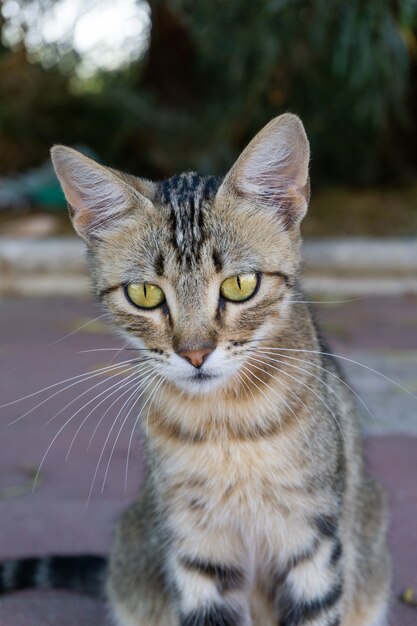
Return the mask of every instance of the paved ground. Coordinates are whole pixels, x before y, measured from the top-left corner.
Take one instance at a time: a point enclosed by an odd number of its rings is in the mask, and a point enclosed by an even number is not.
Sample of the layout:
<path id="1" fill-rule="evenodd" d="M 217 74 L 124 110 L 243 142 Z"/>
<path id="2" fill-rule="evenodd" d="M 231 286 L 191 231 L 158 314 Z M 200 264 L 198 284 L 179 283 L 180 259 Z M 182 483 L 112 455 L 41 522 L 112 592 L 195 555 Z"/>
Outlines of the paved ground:
<path id="1" fill-rule="evenodd" d="M 126 456 L 133 421 L 128 421 L 114 450 L 103 491 L 102 486 L 117 427 L 108 441 L 97 473 L 90 500 L 86 507 L 94 473 L 116 410 L 124 403 L 115 404 L 98 427 L 90 447 L 89 443 L 101 416 L 116 395 L 105 402 L 83 423 L 89 412 L 106 394 L 89 403 L 95 396 L 114 384 L 124 382 L 122 377 L 111 378 L 109 373 L 105 378 L 93 378 L 83 385 L 68 381 L 69 388 L 60 394 L 57 387 L 0 410 L 0 432 L 2 451 L 0 458 L 0 558 L 36 554 L 81 552 L 107 553 L 113 521 L 137 488 L 142 468 L 140 446 L 134 445 L 130 459 L 127 492 L 125 488 Z M 417 399 L 406 392 L 417 393 L 417 296 L 397 298 L 365 298 L 349 302 L 315 305 L 316 312 L 335 353 L 345 357 L 341 361 L 357 391 L 375 417 L 375 422 L 363 411 L 365 429 L 368 433 L 367 454 L 372 469 L 389 491 L 392 511 L 391 542 L 394 557 L 395 579 L 391 626 L 417 626 L 417 609 L 402 605 L 396 598 L 405 587 L 417 585 Z M 121 347 L 121 341 L 113 337 L 101 318 L 55 344 L 50 344 L 101 314 L 88 299 L 7 299 L 0 302 L 0 404 L 33 392 L 60 380 L 110 364 L 116 353 L 103 351 L 83 353 L 79 351 Z M 80 625 L 103 626 L 107 623 L 105 608 L 92 600 L 62 592 L 25 592 L 2 598 L 0 602 L 0 626 L 76 626 Z M 62 427 L 41 468 L 39 488 L 32 494 L 33 473 L 56 434 Z M 344 359 L 353 359 L 381 372 L 385 378 Z M 11 426 L 6 425 L 31 409 L 30 413 Z M 68 447 L 80 427 L 67 461 Z M 117 361 L 131 357 L 125 352 L 117 355 Z M 64 426 L 69 417 L 79 410 L 71 422 Z M 404 390 L 386 379 L 396 380 Z M 102 384 L 91 390 L 91 386 L 103 380 Z"/>

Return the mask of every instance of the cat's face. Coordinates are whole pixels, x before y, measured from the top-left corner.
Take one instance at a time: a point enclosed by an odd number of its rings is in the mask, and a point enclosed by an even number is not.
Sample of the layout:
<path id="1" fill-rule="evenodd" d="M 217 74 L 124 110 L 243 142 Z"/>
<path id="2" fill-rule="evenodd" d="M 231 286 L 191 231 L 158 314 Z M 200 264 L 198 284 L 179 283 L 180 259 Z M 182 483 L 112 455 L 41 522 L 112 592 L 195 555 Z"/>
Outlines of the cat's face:
<path id="1" fill-rule="evenodd" d="M 269 215 L 258 215 L 240 210 L 232 200 L 211 194 L 181 194 L 174 181 L 164 182 L 165 196 L 158 187 L 153 202 L 153 214 L 123 226 L 106 241 L 102 241 L 93 248 L 94 272 L 103 300 L 120 328 L 127 332 L 137 345 L 152 350 L 147 356 L 159 372 L 185 391 L 192 393 L 207 392 L 226 383 L 240 368 L 253 339 L 268 335 L 268 328 L 278 325 L 290 293 L 297 257 L 297 246 Z M 207 350 L 204 361 L 200 366 L 197 354 L 193 365 L 187 353 Z M 193 175 L 182 175 L 179 182 L 184 185 L 187 179 L 204 186 L 205 182 Z M 144 289 L 152 290 L 151 286 L 159 287 L 156 296 L 152 294 L 145 298 Z M 161 301 L 155 308 L 145 309 L 150 296 L 150 306 Z M 172 204 L 179 207 L 177 216 L 171 211 Z"/>
<path id="2" fill-rule="evenodd" d="M 236 376 L 244 376 L 245 361 L 255 341 L 279 332 L 288 324 L 291 313 L 290 301 L 299 261 L 298 225 L 306 206 L 308 148 L 300 121 L 292 116 L 284 116 L 270 123 L 271 131 L 258 136 L 246 150 L 223 182 L 189 173 L 158 183 L 150 183 L 102 168 L 71 150 L 59 147 L 55 149 L 54 162 L 70 205 L 75 226 L 88 242 L 96 291 L 118 326 L 159 374 L 188 394 L 204 394 L 227 385 Z M 271 147 L 270 136 L 275 127 L 279 130 L 275 146 L 275 175 L 271 181 L 266 170 L 271 155 L 264 150 Z M 296 151 L 300 166 L 294 170 L 291 150 Z M 289 125 L 293 131 L 292 145 L 288 146 Z M 257 170 L 261 160 L 262 175 L 257 181 Z M 300 157 L 297 140 L 303 149 Z M 262 191 L 267 183 L 268 191 Z"/>

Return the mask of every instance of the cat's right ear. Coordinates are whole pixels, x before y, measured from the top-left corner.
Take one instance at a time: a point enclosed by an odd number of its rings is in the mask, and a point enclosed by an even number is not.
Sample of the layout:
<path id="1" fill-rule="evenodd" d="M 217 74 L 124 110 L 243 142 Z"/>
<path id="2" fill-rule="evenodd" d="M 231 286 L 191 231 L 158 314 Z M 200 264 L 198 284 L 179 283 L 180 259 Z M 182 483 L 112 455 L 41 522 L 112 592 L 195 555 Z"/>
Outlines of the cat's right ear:
<path id="1" fill-rule="evenodd" d="M 139 203 L 143 205 L 150 204 L 150 200 L 146 198 L 114 171 L 97 163 L 74 149 L 58 145 L 51 148 L 51 157 L 55 171 L 59 180 L 69 206 L 70 215 L 74 228 L 81 237 L 88 241 L 92 239 L 101 239 L 118 226 L 122 220 L 127 218 L 132 211 L 133 207 Z"/>
<path id="2" fill-rule="evenodd" d="M 267 211 L 274 216 L 285 230 L 299 224 L 306 213 L 309 197 L 309 177 L 308 173 L 309 157 L 309 145 L 304 128 L 299 118 L 292 114 L 284 114 L 270 121 L 254 138 L 242 153 L 225 178 L 219 192 L 246 202 L 245 206 L 252 211 Z"/>

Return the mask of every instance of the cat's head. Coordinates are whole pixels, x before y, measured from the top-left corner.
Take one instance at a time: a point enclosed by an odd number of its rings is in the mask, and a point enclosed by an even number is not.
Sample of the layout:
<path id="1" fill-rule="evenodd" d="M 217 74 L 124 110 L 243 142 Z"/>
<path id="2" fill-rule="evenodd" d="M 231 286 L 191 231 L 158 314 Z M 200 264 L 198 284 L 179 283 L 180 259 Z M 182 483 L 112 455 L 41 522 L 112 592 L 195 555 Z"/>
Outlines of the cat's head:
<path id="1" fill-rule="evenodd" d="M 149 364 L 180 389 L 191 394 L 207 393 L 217 388 L 225 387 L 244 365 L 247 352 L 260 338 L 285 331 L 291 319 L 290 304 L 299 263 L 299 225 L 307 209 L 309 191 L 308 174 L 309 148 L 306 135 L 300 120 L 294 115 L 286 114 L 272 120 L 252 141 L 223 180 L 187 173 L 156 183 L 130 176 L 100 165 L 70 148 L 57 146 L 52 149 L 52 160 L 67 199 L 74 228 L 87 242 L 96 292 L 118 325 L 137 347 L 145 349 Z"/>

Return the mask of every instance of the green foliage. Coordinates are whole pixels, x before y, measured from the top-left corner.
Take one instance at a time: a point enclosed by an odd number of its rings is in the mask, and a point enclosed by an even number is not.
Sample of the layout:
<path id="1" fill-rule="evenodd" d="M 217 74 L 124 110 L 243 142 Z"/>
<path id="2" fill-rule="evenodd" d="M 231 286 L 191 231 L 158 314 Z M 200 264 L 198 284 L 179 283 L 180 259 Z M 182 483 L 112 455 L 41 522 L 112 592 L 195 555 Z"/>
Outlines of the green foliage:
<path id="1" fill-rule="evenodd" d="M 417 0 L 226 0 L 154 0 L 152 4 L 152 29 L 149 48 L 144 58 L 117 72 L 102 73 L 74 92 L 72 74 L 33 66 L 32 96 L 28 99 L 26 86 L 14 92 L 13 101 L 2 82 L 0 65 L 0 146 L 16 144 L 30 148 L 18 165 L 23 168 L 44 154 L 51 143 L 59 141 L 88 144 L 108 162 L 142 175 L 165 176 L 183 169 L 197 169 L 203 172 L 224 172 L 251 136 L 271 117 L 288 110 L 298 113 L 305 123 L 312 143 L 314 180 L 364 183 L 395 178 L 416 169 L 417 95 L 414 85 L 417 81 L 416 54 Z M 5 168 L 5 161 L 0 156 L 0 167 Z"/>
<path id="2" fill-rule="evenodd" d="M 179 134 L 173 119 L 171 134 L 172 148 L 166 146 L 171 162 L 178 147 L 184 145 L 185 165 L 196 163 L 203 169 L 222 170 L 250 136 L 273 115 L 286 110 L 298 112 L 305 121 L 313 146 L 313 166 L 322 179 L 367 181 L 383 177 L 387 168 L 395 175 L 391 162 L 392 154 L 384 144 L 391 144 L 392 135 L 400 137 L 412 120 L 407 120 L 406 98 L 410 75 L 409 53 L 405 41 L 405 33 L 413 35 L 412 27 L 417 24 L 417 3 L 403 0 L 394 3 L 388 0 L 310 0 L 259 0 L 255 2 L 232 0 L 227 2 L 196 0 L 191 5 L 185 0 L 174 0 L 169 3 L 156 0 L 154 15 L 170 6 L 171 18 L 179 21 L 190 38 L 195 60 L 186 85 L 188 108 L 181 106 L 181 129 Z M 171 104 L 160 100 L 151 123 L 157 126 L 159 113 L 168 110 L 176 117 Z M 184 127 L 192 128 L 193 148 L 191 155 L 183 139 Z"/>

